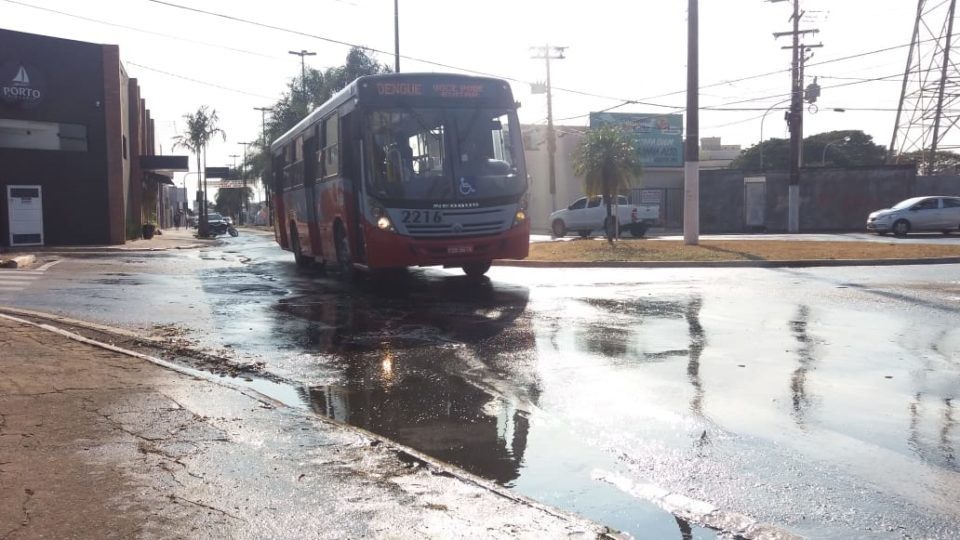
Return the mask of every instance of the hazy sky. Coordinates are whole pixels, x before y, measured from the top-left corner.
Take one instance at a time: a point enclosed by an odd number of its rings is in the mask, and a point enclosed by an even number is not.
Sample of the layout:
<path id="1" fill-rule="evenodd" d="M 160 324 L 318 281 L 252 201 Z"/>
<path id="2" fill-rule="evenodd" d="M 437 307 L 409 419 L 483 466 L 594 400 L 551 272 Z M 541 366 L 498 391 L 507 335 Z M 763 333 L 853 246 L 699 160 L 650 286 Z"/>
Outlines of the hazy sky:
<path id="1" fill-rule="evenodd" d="M 550 0 L 400 0 L 402 55 L 510 78 L 525 123 L 546 123 L 545 96 L 531 94 L 527 82 L 545 79 L 544 61 L 530 59 L 530 46 L 547 43 L 568 47 L 565 59 L 553 63 L 554 115 L 558 124 L 586 124 L 585 114 L 631 100 L 648 102 L 615 109 L 624 112 L 683 112 L 686 81 L 686 0 L 593 0 L 585 3 Z M 305 49 L 318 53 L 307 62 L 317 68 L 342 64 L 348 47 L 330 42 L 197 13 L 145 0 L 0 0 L 0 27 L 99 43 L 118 44 L 129 75 L 138 78 L 156 123 L 164 153 L 171 153 L 170 137 L 183 128 L 182 115 L 206 104 L 217 110 L 229 139 L 212 145 L 209 164 L 232 164 L 228 155 L 241 153 L 239 142 L 257 138 L 261 115 L 253 107 L 271 105 L 300 68 L 299 59 L 287 51 Z M 817 75 L 823 88 L 819 113 L 806 115 L 806 135 L 837 129 L 863 129 L 886 147 L 893 129 L 895 111 L 851 109 L 896 109 L 908 47 L 845 61 L 817 63 L 909 43 L 916 6 L 915 0 L 803 0 L 801 6 L 809 13 L 802 27 L 821 29 L 809 42 L 823 44 L 807 68 L 808 83 Z M 722 136 L 724 143 L 748 146 L 759 141 L 764 110 L 788 98 L 789 88 L 787 38 L 773 39 L 772 32 L 790 30 L 790 2 L 772 3 L 762 0 L 701 0 L 701 105 L 760 109 L 752 111 L 702 111 L 701 136 Z M 389 52 L 393 50 L 393 0 L 313 0 L 309 1 L 169 0 L 175 3 Z M 764 137 L 786 136 L 782 112 L 774 111 L 765 118 Z M 401 71 L 451 71 L 437 66 L 402 58 Z M 783 70 L 778 74 L 737 82 L 723 82 Z M 393 65 L 393 55 L 377 54 L 379 61 Z M 887 80 L 865 83 L 859 80 L 889 76 Z"/>

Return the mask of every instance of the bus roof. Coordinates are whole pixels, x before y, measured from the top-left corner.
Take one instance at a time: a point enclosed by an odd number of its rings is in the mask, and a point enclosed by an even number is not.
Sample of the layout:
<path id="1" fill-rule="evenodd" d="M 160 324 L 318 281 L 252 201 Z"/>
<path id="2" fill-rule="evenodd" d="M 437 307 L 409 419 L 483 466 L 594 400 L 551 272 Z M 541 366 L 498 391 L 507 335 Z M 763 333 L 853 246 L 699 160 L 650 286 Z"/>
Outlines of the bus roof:
<path id="1" fill-rule="evenodd" d="M 515 105 L 509 84 L 502 79 L 455 74 L 433 73 L 390 73 L 386 74 L 362 76 L 353 81 L 272 143 L 271 150 L 275 152 L 308 128 L 351 99 L 357 99 L 357 105 L 387 108 L 435 106 L 440 102 L 452 107 L 511 107 Z"/>

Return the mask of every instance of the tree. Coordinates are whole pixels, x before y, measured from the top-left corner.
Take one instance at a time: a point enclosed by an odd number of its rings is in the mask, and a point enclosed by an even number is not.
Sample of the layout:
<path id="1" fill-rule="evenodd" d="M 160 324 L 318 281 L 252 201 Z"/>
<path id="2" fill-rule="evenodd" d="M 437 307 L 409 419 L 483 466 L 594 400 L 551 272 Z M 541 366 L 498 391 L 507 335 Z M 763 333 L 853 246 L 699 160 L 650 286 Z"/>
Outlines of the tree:
<path id="1" fill-rule="evenodd" d="M 920 150 L 901 154 L 897 158 L 896 163 L 901 164 L 916 164 L 919 174 L 946 175 L 951 175 L 960 174 L 960 154 L 949 151 L 937 151 L 935 156 L 931 159 L 928 151 L 918 151 Z M 932 166 L 928 171 L 926 164 L 932 160 Z"/>
<path id="2" fill-rule="evenodd" d="M 299 75 L 288 81 L 287 89 L 272 107 L 270 118 L 266 125 L 266 140 L 261 139 L 255 147 L 251 148 L 253 155 L 248 158 L 247 164 L 252 175 L 264 178 L 270 162 L 268 146 L 271 141 L 276 139 L 306 117 L 312 109 L 323 104 L 335 94 L 360 76 L 391 72 L 389 67 L 376 61 L 363 47 L 352 47 L 347 55 L 343 66 L 327 68 L 324 72 L 313 69 L 307 69 L 305 74 Z"/>
<path id="3" fill-rule="evenodd" d="M 225 216 L 238 216 L 243 206 L 244 194 L 248 200 L 252 195 L 252 190 L 249 186 L 244 188 L 223 188 L 219 189 L 215 198 L 215 210 Z"/>
<path id="4" fill-rule="evenodd" d="M 219 134 L 226 141 L 226 133 L 216 125 L 219 121 L 216 111 L 204 105 L 199 107 L 195 113 L 182 116 L 188 125 L 185 133 L 179 134 L 174 137 L 174 148 L 182 147 L 196 154 L 197 162 L 198 180 L 202 174 L 201 162 L 205 162 L 205 158 L 201 160 L 201 154 L 205 155 L 205 149 L 212 138 Z M 198 235 L 205 236 L 208 232 L 206 211 L 201 212 L 198 228 Z M 203 188 L 203 197 L 201 208 L 206 209 L 208 205 L 206 183 L 204 177 Z"/>
<path id="5" fill-rule="evenodd" d="M 588 131 L 576 148 L 572 156 L 574 173 L 583 177 L 583 187 L 585 194 L 592 197 L 600 195 L 605 199 L 607 216 L 605 226 L 608 242 L 612 243 L 618 227 L 612 226 L 614 222 L 612 206 L 616 196 L 630 188 L 642 175 L 642 167 L 634 138 L 615 126 L 603 126 Z"/>
<path id="6" fill-rule="evenodd" d="M 885 148 L 874 143 L 872 137 L 859 130 L 838 130 L 812 135 L 803 139 L 803 162 L 805 167 L 834 166 L 839 167 L 872 166 L 883 165 L 885 158 Z M 790 161 L 789 139 L 768 139 L 743 151 L 728 167 L 738 169 L 788 169 Z M 760 162 L 761 150 L 763 157 L 763 167 Z"/>

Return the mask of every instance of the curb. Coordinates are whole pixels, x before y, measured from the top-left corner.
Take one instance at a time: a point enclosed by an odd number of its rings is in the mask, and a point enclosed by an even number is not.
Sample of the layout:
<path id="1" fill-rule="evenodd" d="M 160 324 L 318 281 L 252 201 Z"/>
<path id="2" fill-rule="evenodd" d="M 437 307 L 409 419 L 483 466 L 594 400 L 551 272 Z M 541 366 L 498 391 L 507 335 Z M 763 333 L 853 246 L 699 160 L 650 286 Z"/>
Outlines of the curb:
<path id="1" fill-rule="evenodd" d="M 159 348 L 163 348 L 162 340 L 140 336 L 136 333 L 126 329 L 82 321 L 47 313 L 8 307 L 0 305 L 0 318 L 27 325 L 95 347 L 136 358 L 166 369 L 236 391 L 267 406 L 278 409 L 294 409 L 291 405 L 255 389 L 211 375 L 206 372 L 88 338 L 48 324 L 41 324 L 18 318 L 17 315 L 32 317 L 43 320 L 62 323 L 110 334 L 152 342 Z M 411 458 L 432 469 L 431 473 L 449 476 L 465 483 L 471 484 L 517 504 L 524 505 L 570 523 L 579 524 L 595 533 L 597 538 L 615 540 L 624 538 L 619 532 L 605 525 L 513 492 L 493 482 L 371 431 L 304 409 L 304 413 L 321 422 L 354 432 L 386 446 L 397 454 L 398 459 Z"/>
<path id="2" fill-rule="evenodd" d="M 102 253 L 106 252 L 115 253 L 132 253 L 155 252 L 194 249 L 219 245 L 215 242 L 210 243 L 192 244 L 178 246 L 143 248 L 94 247 L 84 248 L 52 248 L 48 250 L 38 251 L 38 253 L 47 254 L 72 254 L 95 253 Z"/>
<path id="3" fill-rule="evenodd" d="M 5 268 L 23 268 L 31 265 L 36 261 L 35 255 L 31 254 L 15 256 L 9 259 L 0 259 L 0 267 Z"/>
<path id="4" fill-rule="evenodd" d="M 692 262 L 682 261 L 599 261 L 595 262 L 579 261 L 541 261 L 519 260 L 493 260 L 493 266 L 537 268 L 798 268 L 821 267 L 878 266 L 953 264 L 960 264 L 960 257 L 942 258 L 894 259 L 827 259 L 771 261 L 767 260 L 711 261 Z"/>

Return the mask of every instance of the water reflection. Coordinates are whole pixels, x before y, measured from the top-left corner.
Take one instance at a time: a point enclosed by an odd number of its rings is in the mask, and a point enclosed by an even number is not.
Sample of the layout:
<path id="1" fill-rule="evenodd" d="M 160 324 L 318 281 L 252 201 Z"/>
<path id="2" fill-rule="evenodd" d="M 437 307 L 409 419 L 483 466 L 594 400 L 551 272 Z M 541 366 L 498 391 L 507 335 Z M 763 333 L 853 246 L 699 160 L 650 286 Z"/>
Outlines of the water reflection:
<path id="1" fill-rule="evenodd" d="M 698 417 L 704 418 L 703 405 L 705 393 L 700 375 L 700 360 L 707 343 L 704 329 L 700 321 L 703 302 L 702 296 L 696 295 L 687 300 L 624 301 L 605 299 L 586 299 L 587 303 L 602 310 L 611 316 L 602 316 L 602 320 L 585 325 L 577 330 L 577 345 L 582 351 L 612 358 L 638 360 L 645 362 L 668 360 L 672 358 L 687 357 L 686 378 L 694 390 L 689 407 L 692 413 Z M 657 327 L 654 331 L 649 328 L 652 322 L 673 321 L 686 321 L 686 336 L 681 328 Z M 649 350 L 682 341 L 688 342 L 686 349 Z M 669 335 L 671 331 L 676 335 Z"/>
<path id="2" fill-rule="evenodd" d="M 700 375 L 700 358 L 706 343 L 705 333 L 700 321 L 700 312 L 703 304 L 702 297 L 697 296 L 688 303 L 685 310 L 685 317 L 687 321 L 690 345 L 688 349 L 689 355 L 687 370 L 688 379 L 694 390 L 689 409 L 698 417 L 704 417 L 703 408 L 704 391 Z M 706 430 L 700 439 L 703 440 L 706 436 Z"/>
<path id="3" fill-rule="evenodd" d="M 362 281 L 348 288 L 340 284 L 315 283 L 316 288 L 279 301 L 275 307 L 275 335 L 280 342 L 296 342 L 296 346 L 336 369 L 336 383 L 309 389 L 308 397 L 315 412 L 373 432 L 505 485 L 518 478 L 530 428 L 525 404 L 536 405 L 541 388 L 535 370 L 534 338 L 530 316 L 525 313 L 529 295 L 527 288 L 509 287 L 453 277 L 411 273 L 392 280 Z M 485 384 L 492 380 L 505 382 L 495 392 Z"/>
<path id="4" fill-rule="evenodd" d="M 674 516 L 681 534 L 681 540 L 693 540 L 693 531 L 691 526 L 689 522 L 679 517 Z"/>
<path id="5" fill-rule="evenodd" d="M 956 429 L 957 423 L 952 397 L 942 398 L 934 396 L 927 396 L 922 393 L 917 393 L 908 407 L 910 418 L 908 444 L 917 455 L 926 462 L 955 471 L 960 471 L 957 461 L 957 444 L 954 440 L 953 434 Z"/>
<path id="6" fill-rule="evenodd" d="M 611 316 L 601 316 L 601 320 L 580 326 L 576 331 L 576 347 L 583 352 L 601 355 L 609 358 L 637 360 L 647 362 L 657 362 L 690 355 L 690 349 L 659 349 L 667 340 L 671 343 L 683 341 L 683 335 L 679 327 L 674 330 L 677 340 L 661 334 L 664 329 L 653 330 L 645 327 L 656 321 L 684 320 L 688 314 L 687 305 L 681 301 L 659 300 L 633 300 L 627 301 L 591 298 L 583 300 L 588 304 L 600 309 Z"/>
<path id="7" fill-rule="evenodd" d="M 807 410 L 810 405 L 810 399 L 807 394 L 806 381 L 808 372 L 815 368 L 814 343 L 808 333 L 808 326 L 810 315 L 810 308 L 804 304 L 798 307 L 797 315 L 790 323 L 791 329 L 795 339 L 799 344 L 798 353 L 798 366 L 791 376 L 790 384 L 792 399 L 792 415 L 796 424 L 803 429 L 805 423 Z"/>
<path id="8" fill-rule="evenodd" d="M 338 283 L 310 282 L 310 290 L 302 290 L 278 301 L 274 307 L 279 313 L 274 322 L 277 332 L 313 352 L 341 354 L 379 350 L 385 343 L 395 350 L 432 344 L 442 346 L 450 346 L 462 343 L 476 344 L 497 337 L 524 313 L 529 299 L 529 290 L 525 288 L 496 286 L 488 281 L 477 282 L 457 277 L 435 277 L 404 274 L 394 279 L 360 281 L 351 288 Z"/>
<path id="9" fill-rule="evenodd" d="M 379 434 L 447 462 L 455 464 L 471 472 L 506 485 L 518 477 L 529 431 L 528 417 L 508 401 L 494 397 L 457 377 L 430 375 L 422 373 L 404 373 L 390 386 L 365 385 L 361 381 L 366 377 L 358 373 L 348 373 L 348 384 L 313 388 L 309 397 L 316 412 Z"/>

